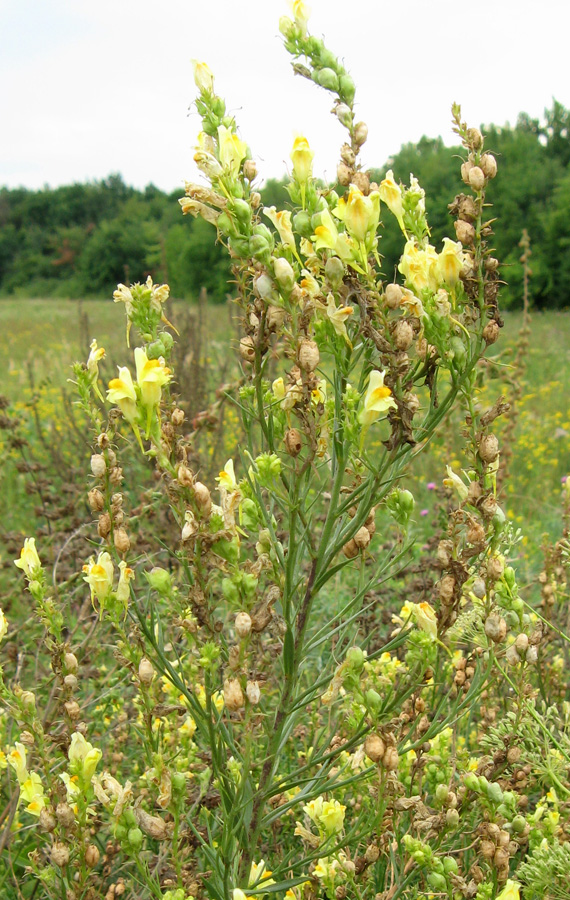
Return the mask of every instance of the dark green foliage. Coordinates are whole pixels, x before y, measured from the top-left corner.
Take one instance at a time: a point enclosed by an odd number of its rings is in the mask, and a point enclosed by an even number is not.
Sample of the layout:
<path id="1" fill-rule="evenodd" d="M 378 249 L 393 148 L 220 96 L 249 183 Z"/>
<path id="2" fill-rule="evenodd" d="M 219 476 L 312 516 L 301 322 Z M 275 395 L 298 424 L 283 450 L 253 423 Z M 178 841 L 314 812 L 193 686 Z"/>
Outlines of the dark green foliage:
<path id="1" fill-rule="evenodd" d="M 230 266 L 225 249 L 215 238 L 215 229 L 200 219 L 182 218 L 177 200 L 181 192 L 164 193 L 151 184 L 142 192 L 125 185 L 120 175 L 112 175 L 100 182 L 69 185 L 52 190 L 0 189 L 0 293 L 5 295 L 73 297 L 110 295 L 118 282 L 138 282 L 150 274 L 155 281 L 168 281 L 174 297 L 196 299 L 203 286 L 212 301 L 223 301 L 232 288 Z M 493 206 L 491 215 L 497 218 L 496 254 L 503 264 L 502 275 L 508 284 L 503 293 L 503 304 L 516 306 L 522 303 L 522 269 L 518 244 L 524 227 L 531 237 L 533 275 L 530 285 L 533 304 L 540 308 L 565 306 L 570 272 L 570 111 L 554 99 L 542 123 L 521 113 L 515 126 L 486 127 L 486 148 L 498 157 L 499 177 L 489 185 L 488 197 Z M 456 237 L 447 206 L 461 187 L 459 176 L 459 148 L 446 147 L 441 138 L 423 138 L 416 144 L 406 144 L 383 168 L 372 170 L 372 179 L 379 181 L 391 166 L 397 179 L 407 183 L 412 172 L 430 197 L 428 213 L 432 229 L 431 240 L 439 250 L 444 236 Z M 386 278 L 394 278 L 401 244 L 396 221 L 384 206 L 382 212 L 384 231 L 380 246 Z M 262 191 L 262 206 L 288 208 L 287 180 L 269 179 Z"/>

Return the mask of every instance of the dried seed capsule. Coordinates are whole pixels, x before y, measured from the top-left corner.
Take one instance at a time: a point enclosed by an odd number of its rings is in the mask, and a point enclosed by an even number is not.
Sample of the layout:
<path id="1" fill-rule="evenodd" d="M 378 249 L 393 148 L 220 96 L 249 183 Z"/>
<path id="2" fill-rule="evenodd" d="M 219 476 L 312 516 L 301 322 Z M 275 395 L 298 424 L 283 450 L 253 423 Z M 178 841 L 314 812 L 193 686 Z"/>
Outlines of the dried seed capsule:
<path id="1" fill-rule="evenodd" d="M 392 283 L 387 285 L 385 292 L 386 304 L 391 309 L 395 309 L 399 307 L 403 297 L 403 291 L 399 284 Z"/>
<path id="2" fill-rule="evenodd" d="M 475 229 L 470 223 L 462 220 L 457 220 L 454 224 L 457 238 L 462 244 L 467 245 L 473 243 L 475 236 Z"/>
<path id="3" fill-rule="evenodd" d="M 319 348 L 315 341 L 305 340 L 300 343 L 298 354 L 298 361 L 300 368 L 308 372 L 314 371 L 318 365 L 320 360 Z"/>
<path id="4" fill-rule="evenodd" d="M 382 763 L 385 768 L 390 771 L 395 771 L 398 767 L 398 761 L 399 761 L 397 749 L 394 747 L 389 747 L 386 751 L 382 760 Z"/>
<path id="5" fill-rule="evenodd" d="M 497 163 L 495 158 L 491 153 L 486 153 L 481 156 L 480 163 L 480 167 L 487 178 L 491 179 L 495 177 L 497 173 Z"/>
<path id="6" fill-rule="evenodd" d="M 224 686 L 223 693 L 225 706 L 232 711 L 236 711 L 240 709 L 245 705 L 245 701 L 240 683 L 237 679 L 229 679 L 224 682 Z"/>
<path id="7" fill-rule="evenodd" d="M 88 501 L 90 508 L 93 512 L 98 512 L 103 510 L 105 503 L 103 494 L 96 488 L 94 488 L 88 492 Z"/>
<path id="8" fill-rule="evenodd" d="M 51 849 L 50 856 L 51 862 L 61 868 L 65 867 L 69 863 L 70 853 L 69 848 L 63 842 L 55 842 Z"/>
<path id="9" fill-rule="evenodd" d="M 501 556 L 495 556 L 487 561 L 487 573 L 489 578 L 494 581 L 497 581 L 503 577 L 505 567 L 504 560 Z"/>
<path id="10" fill-rule="evenodd" d="M 467 531 L 467 539 L 469 543 L 474 544 L 478 544 L 484 541 L 486 532 L 484 527 L 479 523 L 475 521 L 471 521 L 469 527 Z"/>
<path id="11" fill-rule="evenodd" d="M 344 186 L 348 186 L 351 182 L 352 178 L 352 169 L 347 166 L 344 162 L 340 162 L 337 167 L 337 179 L 339 183 Z"/>
<path id="12" fill-rule="evenodd" d="M 474 190 L 479 191 L 484 187 L 485 183 L 485 176 L 482 170 L 479 166 L 473 166 L 469 172 L 469 184 Z"/>
<path id="13" fill-rule="evenodd" d="M 358 557 L 359 549 L 353 538 L 344 545 L 343 550 L 344 555 L 349 559 L 354 559 L 357 555 Z"/>
<path id="14" fill-rule="evenodd" d="M 361 121 L 356 124 L 354 130 L 353 136 L 355 142 L 359 147 L 366 142 L 368 135 L 368 129 L 367 124 Z"/>
<path id="15" fill-rule="evenodd" d="M 374 762 L 378 762 L 382 760 L 386 752 L 386 745 L 382 738 L 376 734 L 369 734 L 365 740 L 364 749 L 367 756 Z"/>
<path id="16" fill-rule="evenodd" d="M 242 639 L 247 637 L 251 633 L 252 623 L 250 615 L 246 611 L 241 611 L 236 615 L 235 624 L 236 634 Z"/>
<path id="17" fill-rule="evenodd" d="M 178 468 L 177 475 L 177 479 L 179 483 L 183 486 L 188 487 L 192 487 L 194 482 L 194 478 L 193 474 L 189 468 L 185 463 L 181 463 Z"/>
<path id="18" fill-rule="evenodd" d="M 257 175 L 257 169 L 255 161 L 252 159 L 246 159 L 243 164 L 243 174 L 246 180 L 253 181 Z"/>
<path id="19" fill-rule="evenodd" d="M 441 580 L 439 586 L 439 595 L 444 603 L 450 603 L 453 599 L 456 583 L 455 578 L 451 575 L 447 574 Z"/>
<path id="20" fill-rule="evenodd" d="M 393 331 L 394 342 L 396 349 L 403 351 L 407 350 L 412 344 L 414 337 L 413 329 L 409 322 L 401 318 L 396 324 Z"/>
<path id="21" fill-rule="evenodd" d="M 483 337 L 487 345 L 495 343 L 498 338 L 500 330 L 498 323 L 494 320 L 490 320 L 486 325 L 483 331 Z"/>
<path id="22" fill-rule="evenodd" d="M 302 448 L 302 437 L 300 432 L 297 429 L 293 428 L 287 431 L 285 435 L 284 441 L 286 449 L 290 456 L 294 457 L 298 456 Z"/>
<path id="23" fill-rule="evenodd" d="M 75 818 L 73 810 L 70 805 L 65 802 L 59 802 L 55 812 L 56 818 L 61 827 L 65 829 L 72 827 L 75 822 Z"/>
<path id="24" fill-rule="evenodd" d="M 48 833 L 54 832 L 57 822 L 50 808 L 46 806 L 41 809 L 39 816 L 39 826 L 41 831 Z"/>
<path id="25" fill-rule="evenodd" d="M 207 486 L 200 482 L 196 482 L 193 487 L 195 500 L 202 514 L 206 516 L 210 513 L 212 504 L 210 492 Z"/>
<path id="26" fill-rule="evenodd" d="M 246 685 L 246 695 L 248 700 L 251 705 L 257 705 L 260 701 L 260 689 L 259 685 L 257 681 L 248 681 Z"/>
<path id="27" fill-rule="evenodd" d="M 109 513 L 105 512 L 99 517 L 98 522 L 98 533 L 100 537 L 105 538 L 108 536 L 111 530 L 111 519 Z"/>
<path id="28" fill-rule="evenodd" d="M 361 192 L 365 196 L 369 195 L 371 189 L 369 176 L 364 172 L 358 171 L 354 173 L 352 178 L 352 182 Z"/>
<path id="29" fill-rule="evenodd" d="M 151 662 L 144 656 L 139 663 L 138 672 L 138 677 L 142 684 L 149 685 L 151 684 L 155 677 L 155 671 Z"/>
<path id="30" fill-rule="evenodd" d="M 247 362 L 253 362 L 255 358 L 255 346 L 252 337 L 246 336 L 240 340 L 239 349 L 240 356 Z"/>
<path id="31" fill-rule="evenodd" d="M 124 527 L 120 527 L 114 530 L 114 544 L 118 552 L 122 554 L 127 553 L 130 548 L 131 544 L 129 537 L 125 528 Z"/>
<path id="32" fill-rule="evenodd" d="M 502 642 L 505 639 L 507 631 L 507 625 L 505 619 L 496 614 L 492 614 L 486 618 L 484 629 L 485 629 L 485 633 L 493 642 L 498 643 Z"/>
<path id="33" fill-rule="evenodd" d="M 100 478 L 104 476 L 107 468 L 105 459 L 102 454 L 92 454 L 90 462 L 92 474 L 96 477 Z"/>
<path id="34" fill-rule="evenodd" d="M 474 150 L 478 150 L 482 147 L 483 139 L 482 135 L 479 129 L 475 127 L 470 127 L 467 131 L 466 135 L 467 141 Z"/>
<path id="35" fill-rule="evenodd" d="M 353 540 L 359 550 L 364 550 L 369 545 L 371 538 L 370 531 L 365 527 L 367 526 L 363 526 L 355 533 Z"/>
<path id="36" fill-rule="evenodd" d="M 488 464 L 494 462 L 497 458 L 499 454 L 499 443 L 497 437 L 492 434 L 486 434 L 481 439 L 479 443 L 478 450 L 479 455 L 482 461 Z"/>
<path id="37" fill-rule="evenodd" d="M 100 852 L 97 846 L 93 844 L 87 846 L 85 853 L 85 861 L 86 865 L 90 868 L 94 868 L 98 864 L 100 857 Z"/>
<path id="38" fill-rule="evenodd" d="M 68 651 L 64 655 L 63 660 L 63 664 L 66 671 L 73 674 L 78 671 L 78 662 L 77 658 L 74 653 Z"/>

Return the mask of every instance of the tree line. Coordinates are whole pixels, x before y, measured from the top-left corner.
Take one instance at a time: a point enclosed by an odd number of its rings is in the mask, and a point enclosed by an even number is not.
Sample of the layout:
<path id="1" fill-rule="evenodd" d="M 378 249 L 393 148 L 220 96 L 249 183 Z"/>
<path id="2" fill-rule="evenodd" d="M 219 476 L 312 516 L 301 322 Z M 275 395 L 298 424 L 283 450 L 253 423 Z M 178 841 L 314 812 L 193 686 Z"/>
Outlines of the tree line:
<path id="1" fill-rule="evenodd" d="M 110 296 L 117 283 L 141 280 L 150 273 L 155 281 L 168 281 L 173 297 L 194 299 L 205 286 L 212 301 L 221 302 L 231 288 L 226 250 L 214 241 L 213 227 L 200 219 L 183 218 L 177 202 L 181 189 L 168 194 L 149 184 L 142 192 L 125 184 L 120 175 L 112 175 L 102 181 L 37 190 L 0 188 L 0 294 L 4 296 L 73 298 L 91 296 Z M 507 283 L 502 302 L 515 307 L 522 302 L 522 272 L 519 243 L 524 227 L 529 231 L 532 245 L 531 299 L 536 308 L 559 308 L 567 305 L 570 280 L 570 111 L 555 99 L 541 121 L 522 113 L 514 126 L 486 126 L 486 148 L 497 156 L 500 175 L 489 185 L 488 194 L 496 224 L 496 255 L 503 264 L 502 274 Z M 372 178 L 379 181 L 389 167 L 406 184 L 412 172 L 430 197 L 428 215 L 432 230 L 432 241 L 437 247 L 444 236 L 453 236 L 447 205 L 461 188 L 458 178 L 460 147 L 446 147 L 441 139 L 424 137 L 419 142 L 407 144 L 380 169 L 372 169 Z M 397 250 L 402 245 L 393 216 L 384 216 L 384 234 L 380 246 L 385 274 L 391 278 L 397 264 Z M 261 191 L 264 206 L 287 207 L 286 180 L 270 179 Z"/>

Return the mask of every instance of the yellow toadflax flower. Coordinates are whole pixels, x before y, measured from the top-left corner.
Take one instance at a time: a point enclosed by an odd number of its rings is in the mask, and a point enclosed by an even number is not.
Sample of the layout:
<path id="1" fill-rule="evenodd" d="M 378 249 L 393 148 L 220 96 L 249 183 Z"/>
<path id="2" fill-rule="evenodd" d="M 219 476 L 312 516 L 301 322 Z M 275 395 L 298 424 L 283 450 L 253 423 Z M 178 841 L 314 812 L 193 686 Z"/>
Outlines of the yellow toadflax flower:
<path id="1" fill-rule="evenodd" d="M 97 347 L 97 340 L 93 339 L 90 345 L 90 351 L 87 363 L 87 370 L 91 380 L 91 383 L 95 391 L 101 400 L 103 400 L 97 382 L 99 376 L 98 365 L 99 361 L 105 357 L 105 349 Z"/>
<path id="2" fill-rule="evenodd" d="M 164 362 L 157 359 L 149 359 L 144 348 L 136 348 L 134 352 L 135 358 L 137 377 L 137 382 L 140 388 L 141 394 L 141 399 L 144 406 L 148 408 L 154 408 L 160 404 L 162 388 L 164 385 L 168 384 L 172 377 L 169 369 L 165 366 Z"/>
<path id="3" fill-rule="evenodd" d="M 68 752 L 68 758 L 73 770 L 74 774 L 81 775 L 85 782 L 89 783 L 95 773 L 96 768 L 102 756 L 101 750 L 95 747 L 89 742 L 84 737 L 80 732 L 74 732 L 71 737 L 71 742 Z"/>
<path id="4" fill-rule="evenodd" d="M 364 400 L 363 408 L 359 414 L 359 421 L 363 426 L 367 427 L 377 420 L 382 414 L 387 412 L 391 408 L 397 408 L 397 405 L 392 396 L 392 391 L 384 383 L 385 371 L 372 370 L 370 373 L 368 386 Z"/>
<path id="5" fill-rule="evenodd" d="M 23 744 L 16 742 L 14 748 L 8 753 L 7 761 L 14 771 L 20 785 L 25 782 L 29 776 L 27 768 L 26 750 Z"/>
<path id="6" fill-rule="evenodd" d="M 241 162 L 247 155 L 247 145 L 244 141 L 240 140 L 238 136 L 224 125 L 218 126 L 219 152 L 219 159 L 224 170 L 227 170 L 232 177 L 236 176 L 239 170 Z"/>
<path id="7" fill-rule="evenodd" d="M 454 242 L 448 238 L 444 238 L 444 245 L 442 250 L 438 256 L 437 267 L 437 273 L 441 281 L 451 286 L 458 282 L 464 263 L 464 256 L 462 246 L 460 242 Z"/>
<path id="8" fill-rule="evenodd" d="M 123 559 L 119 563 L 120 574 L 116 594 L 118 602 L 121 603 L 125 610 L 127 609 L 130 597 L 130 581 L 134 579 L 135 573 L 132 568 L 131 569 Z"/>
<path id="9" fill-rule="evenodd" d="M 340 198 L 339 202 L 334 211 L 335 215 L 345 224 L 347 230 L 359 243 L 364 245 L 368 250 L 372 249 L 374 239 L 378 225 L 380 210 L 380 195 L 378 191 L 373 191 L 366 197 L 355 185 L 351 184 L 346 195 Z"/>
<path id="10" fill-rule="evenodd" d="M 327 300 L 326 314 L 333 327 L 336 334 L 344 338 L 350 345 L 350 342 L 346 328 L 345 321 L 353 314 L 354 310 L 352 306 L 345 306 L 337 307 L 332 293 L 328 293 Z"/>
<path id="11" fill-rule="evenodd" d="M 95 562 L 93 557 L 83 566 L 84 580 L 91 587 L 91 599 L 96 598 L 103 609 L 105 602 L 108 598 L 112 590 L 113 585 L 114 569 L 113 563 L 109 554 L 106 550 L 98 554 L 97 562 Z"/>
<path id="12" fill-rule="evenodd" d="M 26 809 L 31 815 L 39 816 L 42 810 L 45 806 L 44 791 L 40 776 L 36 772 L 32 772 L 29 776 L 20 786 L 20 798 L 27 803 Z"/>
<path id="13" fill-rule="evenodd" d="M 290 0 L 289 5 L 294 18 L 295 23 L 300 30 L 303 37 L 306 35 L 307 30 L 307 26 L 311 11 L 309 6 L 302 0 Z"/>
<path id="14" fill-rule="evenodd" d="M 4 638 L 8 630 L 8 623 L 3 610 L 0 607 L 0 642 Z"/>
<path id="15" fill-rule="evenodd" d="M 303 135 L 297 135 L 294 140 L 293 147 L 290 155 L 293 165 L 293 174 L 295 179 L 301 187 L 302 191 L 302 204 L 304 207 L 304 192 L 305 186 L 312 175 L 312 162 L 314 157 L 314 153 L 310 148 L 308 141 Z"/>
<path id="16" fill-rule="evenodd" d="M 407 236 L 403 220 L 403 204 L 401 187 L 394 180 L 393 170 L 389 169 L 385 177 L 381 182 L 379 188 L 380 200 L 385 203 L 396 218 L 403 233 Z"/>
<path id="17" fill-rule="evenodd" d="M 107 400 L 119 407 L 125 419 L 132 425 L 137 417 L 136 397 L 136 393 L 131 374 L 127 367 L 118 367 L 119 376 L 110 381 L 107 392 Z"/>
<path id="18" fill-rule="evenodd" d="M 31 581 L 36 580 L 42 571 L 41 564 L 35 545 L 35 538 L 26 538 L 24 542 L 24 546 L 21 551 L 20 558 L 14 561 L 15 565 L 19 568 L 23 570 L 27 578 Z"/>
<path id="19" fill-rule="evenodd" d="M 418 293 L 427 288 L 436 291 L 439 285 L 437 270 L 439 259 L 434 247 L 428 244 L 427 248 L 422 248 L 413 240 L 408 240 L 405 245 L 398 269 L 405 277 L 407 281 Z"/>
<path id="20" fill-rule="evenodd" d="M 276 228 L 279 234 L 281 242 L 284 247 L 295 250 L 296 246 L 295 239 L 292 229 L 291 218 L 291 212 L 287 210 L 277 211 L 275 206 L 268 208 L 264 207 L 263 212 Z"/>
<path id="21" fill-rule="evenodd" d="M 214 81 L 214 76 L 207 64 L 198 60 L 192 59 L 193 73 L 196 86 L 200 91 L 202 93 L 210 94 L 213 93 Z"/>
<path id="22" fill-rule="evenodd" d="M 435 612 L 429 603 L 424 601 L 416 605 L 415 610 L 415 616 L 418 627 L 429 635 L 434 641 L 437 637 L 437 620 Z"/>
<path id="23" fill-rule="evenodd" d="M 500 894 L 498 894 L 496 900 L 520 900 L 520 883 L 514 881 L 509 878 Z"/>

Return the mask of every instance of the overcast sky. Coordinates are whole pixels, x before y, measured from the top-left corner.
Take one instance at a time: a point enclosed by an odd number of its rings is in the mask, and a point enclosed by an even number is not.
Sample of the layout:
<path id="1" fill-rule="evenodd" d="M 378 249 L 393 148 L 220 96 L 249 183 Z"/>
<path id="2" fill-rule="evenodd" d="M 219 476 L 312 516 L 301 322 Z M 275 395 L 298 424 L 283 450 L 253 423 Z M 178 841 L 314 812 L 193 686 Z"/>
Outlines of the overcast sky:
<path id="1" fill-rule="evenodd" d="M 196 112 L 188 109 L 195 95 L 190 59 L 205 60 L 216 75 L 216 91 L 225 98 L 264 178 L 284 175 L 294 133 L 305 133 L 316 152 L 315 173 L 333 178 L 344 129 L 329 113 L 332 95 L 293 75 L 278 30 L 279 16 L 288 10 L 284 0 L 69 0 L 0 0 L 1 72 L 0 111 L 0 184 L 35 188 L 103 178 L 119 171 L 127 183 L 140 187 L 152 183 L 169 191 L 196 177 L 191 151 L 201 124 Z M 372 0 L 313 0 L 310 31 L 326 37 L 327 45 L 342 57 L 357 84 L 357 113 L 370 127 L 363 157 L 365 164 L 380 166 L 406 142 L 416 141 L 424 134 L 453 143 L 449 106 L 457 99 L 469 124 L 515 122 L 521 109 L 538 118 L 554 97 L 570 107 L 570 76 L 568 66 L 570 0 L 489 0 L 475 4 L 462 0 L 407 0 L 397 3 Z"/>

